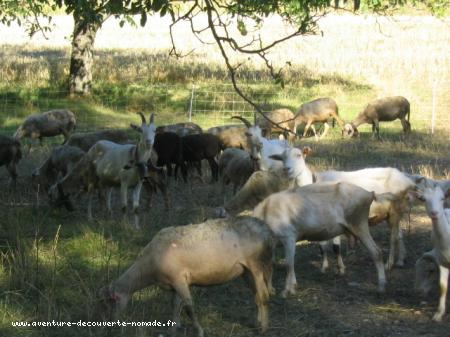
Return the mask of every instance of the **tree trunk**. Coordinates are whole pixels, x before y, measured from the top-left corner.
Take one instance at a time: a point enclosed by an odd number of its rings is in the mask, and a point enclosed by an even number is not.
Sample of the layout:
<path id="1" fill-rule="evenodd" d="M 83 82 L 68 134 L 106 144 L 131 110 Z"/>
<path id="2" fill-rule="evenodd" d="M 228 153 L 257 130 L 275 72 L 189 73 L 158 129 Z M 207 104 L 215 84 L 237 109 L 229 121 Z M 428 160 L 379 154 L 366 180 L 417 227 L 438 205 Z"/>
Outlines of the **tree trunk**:
<path id="1" fill-rule="evenodd" d="M 82 20 L 78 20 L 74 17 L 75 21 L 72 44 L 72 49 L 70 65 L 69 92 L 71 96 L 76 94 L 87 95 L 91 93 L 92 77 L 93 53 L 93 46 L 97 32 L 101 25 L 102 24 L 90 22 Z"/>

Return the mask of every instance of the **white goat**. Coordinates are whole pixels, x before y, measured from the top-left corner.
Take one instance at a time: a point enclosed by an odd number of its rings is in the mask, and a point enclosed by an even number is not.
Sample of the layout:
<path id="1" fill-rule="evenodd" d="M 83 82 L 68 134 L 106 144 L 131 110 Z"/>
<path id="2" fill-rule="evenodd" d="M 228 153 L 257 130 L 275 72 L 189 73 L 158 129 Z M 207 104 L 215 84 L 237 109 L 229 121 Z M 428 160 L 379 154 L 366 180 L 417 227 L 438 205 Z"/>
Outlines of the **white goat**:
<path id="1" fill-rule="evenodd" d="M 134 187 L 133 192 L 133 211 L 135 215 L 135 226 L 139 228 L 139 218 L 137 213 L 139 205 L 140 194 L 143 183 L 143 178 L 147 176 L 147 163 L 152 153 L 152 148 L 154 141 L 156 127 L 154 123 L 154 114 L 151 114 L 148 125 L 145 118 L 142 113 L 138 113 L 141 117 L 142 122 L 141 126 L 131 125 L 133 129 L 141 133 L 140 141 L 136 145 L 130 144 L 119 144 L 104 140 L 100 141 L 93 145 L 86 155 L 84 161 L 91 167 L 91 176 L 95 174 L 95 182 L 86 182 L 89 196 L 88 211 L 88 218 L 92 220 L 92 190 L 95 185 L 99 187 L 109 187 L 107 195 L 107 208 L 111 213 L 111 200 L 112 188 L 116 186 L 120 186 L 121 192 L 121 202 L 125 217 L 127 206 L 127 193 L 129 187 Z M 72 180 L 68 174 L 52 188 L 52 195 L 56 190 L 64 199 L 64 187 L 66 183 Z"/>
<path id="2" fill-rule="evenodd" d="M 273 155 L 282 153 L 285 149 L 290 147 L 288 142 L 286 140 L 270 139 L 270 140 L 262 136 L 262 131 L 260 127 L 256 125 L 252 126 L 250 122 L 239 116 L 235 116 L 231 118 L 236 118 L 242 121 L 248 128 L 246 133 L 247 139 L 247 145 L 252 159 L 259 161 L 260 170 L 267 171 L 272 170 L 276 171 L 282 169 L 282 164 L 270 158 Z"/>
<path id="3" fill-rule="evenodd" d="M 377 195 L 390 194 L 378 199 L 372 204 L 370 215 L 370 224 L 374 225 L 386 220 L 391 228 L 390 241 L 390 251 L 388 260 L 386 265 L 387 269 L 391 269 L 394 265 L 395 253 L 395 248 L 398 244 L 399 256 L 396 264 L 403 267 L 406 254 L 406 249 L 404 245 L 402 232 L 400 226 L 400 221 L 408 207 L 408 193 L 416 189 L 415 182 L 398 170 L 394 168 L 370 168 L 354 171 L 328 171 L 312 173 L 306 164 L 300 150 L 293 148 L 287 150 L 280 155 L 271 156 L 272 159 L 281 160 L 285 170 L 291 179 L 295 179 L 296 186 L 301 186 L 312 180 L 316 182 L 345 182 L 352 183 L 369 191 L 375 192 Z"/>
<path id="4" fill-rule="evenodd" d="M 381 293 L 385 291 L 386 280 L 381 251 L 371 237 L 368 225 L 368 217 L 370 206 L 374 198 L 374 194 L 352 184 L 343 182 L 335 184 L 326 183 L 318 184 L 312 184 L 296 189 L 279 192 L 271 195 L 261 202 L 254 210 L 254 216 L 263 220 L 267 223 L 276 239 L 282 242 L 285 250 L 286 260 L 288 267 L 288 274 L 282 296 L 286 297 L 289 293 L 294 294 L 297 283 L 294 268 L 295 246 L 297 240 L 321 241 L 329 240 L 343 234 L 350 233 L 360 239 L 364 246 L 368 249 L 377 269 L 378 277 L 378 289 Z"/>
<path id="5" fill-rule="evenodd" d="M 248 152 L 237 148 L 229 148 L 224 150 L 219 159 L 218 165 L 219 167 L 219 175 L 222 181 L 222 194 L 225 194 L 225 186 L 232 182 L 233 185 L 233 194 L 246 182 L 253 172 L 259 169 L 259 162 L 251 159 L 251 158 Z"/>
<path id="6" fill-rule="evenodd" d="M 430 288 L 430 275 L 424 272 L 427 261 L 432 261 L 439 267 L 439 277 L 440 295 L 438 308 L 433 317 L 433 321 L 441 321 L 446 309 L 446 301 L 448 286 L 448 282 L 450 263 L 450 209 L 444 209 L 443 203 L 450 194 L 450 187 L 444 191 L 438 186 L 427 187 L 422 191 L 418 192 L 419 198 L 424 199 L 427 212 L 432 221 L 432 234 L 431 236 L 434 249 L 424 254 L 416 263 L 416 289 L 426 294 Z"/>

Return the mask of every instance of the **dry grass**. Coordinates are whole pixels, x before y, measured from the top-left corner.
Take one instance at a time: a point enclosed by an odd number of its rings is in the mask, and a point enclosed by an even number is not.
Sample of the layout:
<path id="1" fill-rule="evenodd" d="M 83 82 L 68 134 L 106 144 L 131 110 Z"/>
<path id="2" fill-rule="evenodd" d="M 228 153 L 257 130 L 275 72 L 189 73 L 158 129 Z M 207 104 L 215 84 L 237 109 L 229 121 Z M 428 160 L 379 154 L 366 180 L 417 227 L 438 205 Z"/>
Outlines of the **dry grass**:
<path id="1" fill-rule="evenodd" d="M 323 142 L 301 141 L 313 147 L 314 155 L 308 160 L 317 169 L 354 169 L 379 166 L 394 166 L 406 171 L 438 178 L 450 178 L 448 119 L 450 59 L 450 32 L 448 19 L 441 21 L 428 17 L 397 17 L 391 19 L 332 15 L 321 22 L 322 36 L 311 36 L 292 41 L 273 52 L 272 59 L 280 65 L 289 59 L 293 65 L 288 69 L 289 87 L 283 90 L 268 83 L 268 75 L 254 59 L 247 62 L 239 74 L 258 100 L 295 109 L 304 101 L 320 96 L 330 96 L 337 99 L 343 119 L 349 120 L 373 97 L 398 94 L 405 95 L 412 103 L 413 135 L 401 135 L 399 122 L 382 124 L 382 141 L 370 141 L 368 128 L 362 128 L 362 138 L 355 140 L 342 140 L 337 129 Z M 158 230 L 167 226 L 200 222 L 223 201 L 219 186 L 196 183 L 189 187 L 179 182 L 172 182 L 170 187 L 175 207 L 169 212 L 164 212 L 161 198 L 156 198 L 153 207 L 148 207 L 145 195 L 142 210 L 144 229 L 138 233 L 106 215 L 100 204 L 96 205 L 96 221 L 86 221 L 85 200 L 81 199 L 75 213 L 49 207 L 44 195 L 31 188 L 30 173 L 50 151 L 50 140 L 44 148 L 37 148 L 20 162 L 18 189 L 13 193 L 3 189 L 0 193 L 0 336 L 19 336 L 167 336 L 167 330 L 160 328 L 89 329 L 85 328 L 12 328 L 12 320 L 48 320 L 73 321 L 93 319 L 97 290 L 108 283 L 123 271 Z M 139 109 L 158 111 L 157 123 L 185 120 L 193 81 L 197 86 L 197 109 L 206 111 L 193 116 L 204 127 L 225 122 L 232 111 L 247 110 L 231 93 L 222 61 L 213 47 L 199 45 L 180 28 L 179 38 L 185 51 L 197 48 L 191 57 L 179 60 L 168 58 L 167 51 L 170 46 L 165 27 L 167 20 L 154 17 L 146 28 L 135 29 L 127 26 L 121 31 L 113 21 L 108 21 L 97 37 L 94 96 L 87 100 L 69 100 L 64 93 L 68 64 L 70 25 L 65 18 L 56 18 L 57 27 L 47 41 L 38 36 L 30 42 L 17 27 L 0 27 L 0 119 L 2 131 L 10 133 L 25 116 L 34 111 L 67 106 L 78 114 L 80 129 L 104 127 L 126 127 L 136 116 L 131 113 Z M 345 256 L 348 274 L 344 277 L 320 274 L 318 250 L 314 244 L 298 247 L 296 267 L 300 287 L 297 295 L 285 300 L 274 297 L 270 304 L 271 328 L 266 336 L 447 336 L 450 327 L 448 313 L 441 325 L 429 321 L 438 301 L 434 296 L 422 303 L 413 292 L 414 262 L 430 246 L 429 223 L 421 207 L 413 209 L 411 230 L 405 238 L 409 253 L 406 267 L 390 272 L 388 293 L 382 297 L 376 294 L 375 269 L 366 251 L 361 247 Z M 242 280 L 227 285 L 194 291 L 195 304 L 201 321 L 209 336 L 257 336 L 254 326 L 255 307 L 249 291 Z M 166 320 L 171 317 L 170 296 L 163 290 L 152 288 L 136 294 L 122 318 L 127 321 Z M 439 127 L 443 130 L 433 135 L 427 134 L 431 103 L 431 80 L 442 80 L 438 106 L 441 112 Z M 387 229 L 380 226 L 372 232 L 387 257 L 388 238 Z M 265 28 L 271 33 L 285 29 L 272 17 Z M 192 336 L 195 331 L 184 316 L 185 325 L 178 336 Z M 281 289 L 284 279 L 284 270 L 275 272 L 275 287 Z M 7 177 L 4 169 L 0 167 L 0 183 L 6 187 Z"/>
<path id="2" fill-rule="evenodd" d="M 164 212 L 161 197 L 156 197 L 153 207 L 148 208 L 145 191 L 142 205 L 143 231 L 137 232 L 114 219 L 109 219 L 103 210 L 103 205 L 96 203 L 96 221 L 86 222 L 85 199 L 80 200 L 76 211 L 72 213 L 47 206 L 45 195 L 40 194 L 38 208 L 36 191 L 31 188 L 30 173 L 49 151 L 50 147 L 38 148 L 20 162 L 18 189 L 15 193 L 0 192 L 0 253 L 0 334 L 11 336 L 77 336 L 81 334 L 93 336 L 168 336 L 165 328 L 127 329 L 43 328 L 37 329 L 11 328 L 11 320 L 93 320 L 97 290 L 119 275 L 133 260 L 140 250 L 158 230 L 167 226 L 201 222 L 223 199 L 218 184 L 193 183 L 191 188 L 180 182 L 172 181 L 170 189 L 174 206 L 170 212 Z M 271 328 L 266 336 L 388 336 L 444 336 L 450 327 L 447 314 L 443 324 L 431 323 L 430 318 L 437 303 L 435 297 L 428 298 L 425 305 L 413 292 L 414 262 L 425 250 L 430 248 L 429 223 L 422 207 L 414 207 L 412 215 L 411 231 L 406 236 L 406 244 L 409 252 L 406 268 L 393 270 L 389 275 L 388 293 L 381 297 L 377 295 L 375 269 L 366 250 L 360 246 L 354 252 L 348 251 L 344 257 L 348 272 L 345 277 L 340 277 L 331 272 L 323 276 L 319 270 L 320 260 L 316 244 L 298 246 L 296 266 L 299 284 L 299 293 L 286 300 L 275 297 L 270 302 Z M 374 166 L 395 166 L 410 172 L 433 172 L 436 178 L 450 178 L 450 159 L 443 154 L 450 152 L 447 135 L 439 134 L 433 137 L 417 132 L 407 137 L 396 134 L 385 134 L 383 141 L 371 141 L 366 133 L 360 140 L 341 140 L 336 131 L 328 140 L 320 143 L 307 140 L 303 143 L 313 147 L 314 155 L 308 160 L 317 169 L 355 169 Z M 195 304 L 201 321 L 209 336 L 257 336 L 254 324 L 255 307 L 250 291 L 241 279 L 225 285 L 194 291 Z M 128 321 L 165 321 L 171 317 L 170 294 L 155 287 L 136 294 L 121 319 Z M 386 258 L 389 244 L 386 226 L 379 226 L 373 230 L 375 240 L 381 247 Z M 195 332 L 188 319 L 184 317 L 185 324 L 178 336 L 193 336 Z M 275 287 L 280 290 L 283 285 L 285 272 L 278 269 L 275 273 Z M 4 185 L 7 181 L 6 172 L 2 170 L 0 180 Z M 114 216 L 120 218 L 118 208 Z"/>

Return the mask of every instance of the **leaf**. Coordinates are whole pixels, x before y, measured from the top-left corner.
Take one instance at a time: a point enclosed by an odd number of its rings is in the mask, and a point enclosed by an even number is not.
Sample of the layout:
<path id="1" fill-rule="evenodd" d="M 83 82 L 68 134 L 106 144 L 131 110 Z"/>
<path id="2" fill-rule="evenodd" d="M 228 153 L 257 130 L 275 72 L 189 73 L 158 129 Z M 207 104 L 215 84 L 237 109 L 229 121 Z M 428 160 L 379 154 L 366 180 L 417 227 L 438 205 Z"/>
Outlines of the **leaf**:
<path id="1" fill-rule="evenodd" d="M 122 28 L 124 26 L 125 22 L 123 19 L 119 22 L 119 26 Z"/>
<path id="2" fill-rule="evenodd" d="M 245 23 L 241 20 L 238 19 L 237 24 L 237 28 L 240 33 L 242 36 L 246 36 L 247 35 L 247 31 Z"/>
<path id="3" fill-rule="evenodd" d="M 141 14 L 140 24 L 143 28 L 144 27 L 147 21 L 147 15 L 145 11 L 142 11 Z"/>

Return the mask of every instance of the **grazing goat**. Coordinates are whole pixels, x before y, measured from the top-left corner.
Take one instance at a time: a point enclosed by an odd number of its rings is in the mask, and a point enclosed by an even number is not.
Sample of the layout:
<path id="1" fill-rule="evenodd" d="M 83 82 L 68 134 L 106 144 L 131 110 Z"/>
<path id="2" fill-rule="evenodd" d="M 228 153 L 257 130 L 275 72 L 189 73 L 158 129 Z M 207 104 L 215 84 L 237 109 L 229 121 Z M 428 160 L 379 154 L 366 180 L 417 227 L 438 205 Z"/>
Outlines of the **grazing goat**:
<path id="1" fill-rule="evenodd" d="M 276 124 L 271 123 L 267 119 L 263 117 L 259 117 L 256 124 L 260 127 L 262 131 L 262 135 L 270 139 L 273 133 L 284 134 L 285 139 L 294 140 L 296 135 L 295 124 L 295 118 L 294 113 L 290 110 L 286 108 L 282 108 L 263 114 Z"/>
<path id="2" fill-rule="evenodd" d="M 229 125 L 213 127 L 207 130 L 206 133 L 208 133 L 217 136 L 219 140 L 220 148 L 222 151 L 228 148 L 234 148 L 247 149 L 249 148 L 247 142 L 246 129 L 245 125 Z"/>
<path id="3" fill-rule="evenodd" d="M 125 308 L 133 293 L 151 285 L 158 285 L 173 290 L 173 320 L 176 324 L 174 330 L 180 326 L 180 313 L 184 305 L 188 315 L 197 331 L 198 336 L 204 336 L 203 330 L 194 311 L 190 289 L 190 285 L 206 286 L 224 283 L 244 274 L 249 276 L 258 311 L 257 320 L 263 333 L 267 330 L 269 322 L 268 311 L 269 290 L 267 282 L 271 279 L 272 270 L 271 259 L 272 241 L 270 231 L 262 221 L 251 217 L 239 217 L 231 219 L 222 219 L 210 220 L 200 224 L 165 228 L 158 232 L 151 241 L 142 251 L 135 262 L 116 280 L 107 287 L 100 290 L 102 308 L 104 312 L 109 312 L 116 316 Z"/>
<path id="4" fill-rule="evenodd" d="M 75 146 L 86 152 L 97 142 L 101 140 L 107 140 L 119 144 L 128 144 L 133 142 L 130 140 L 128 135 L 125 131 L 121 130 L 102 130 L 100 131 L 90 132 L 76 133 L 72 134 L 66 143 L 66 145 Z"/>
<path id="5" fill-rule="evenodd" d="M 343 134 L 348 137 L 355 137 L 359 135 L 357 128 L 360 125 L 366 123 L 372 124 L 372 136 L 375 136 L 375 131 L 377 136 L 379 139 L 379 122 L 392 121 L 396 119 L 400 119 L 404 133 L 411 131 L 410 116 L 410 104 L 408 100 L 401 96 L 395 96 L 393 97 L 388 97 L 375 100 L 369 103 L 361 113 L 350 123 L 344 126 Z"/>
<path id="6" fill-rule="evenodd" d="M 258 160 L 259 162 L 260 169 L 264 171 L 271 170 L 278 170 L 282 169 L 282 165 L 277 161 L 270 158 L 271 155 L 278 154 L 282 153 L 290 145 L 284 140 L 279 140 L 273 139 L 269 140 L 262 136 L 262 132 L 260 127 L 256 125 L 252 126 L 250 122 L 243 118 L 239 116 L 234 116 L 231 118 L 235 118 L 240 120 L 246 125 L 247 129 L 246 135 L 247 137 L 247 142 L 250 154 L 253 160 Z"/>
<path id="7" fill-rule="evenodd" d="M 329 98 L 319 98 L 312 101 L 305 103 L 300 106 L 299 110 L 295 116 L 295 131 L 298 126 L 304 123 L 306 123 L 303 134 L 305 138 L 310 127 L 313 130 L 316 141 L 319 139 L 315 129 L 314 124 L 319 122 L 324 124 L 325 129 L 320 137 L 320 139 L 324 137 L 327 133 L 329 128 L 328 121 L 331 118 L 333 118 L 333 127 L 335 119 L 339 125 L 343 130 L 344 126 L 344 123 L 338 114 L 338 107 L 336 103 L 333 99 Z"/>
<path id="8" fill-rule="evenodd" d="M 68 110 L 52 110 L 39 114 L 30 115 L 17 130 L 14 135 L 15 139 L 19 140 L 27 137 L 33 139 L 38 139 L 42 144 L 42 137 L 53 137 L 62 134 L 66 142 L 76 126 L 76 119 L 74 113 Z"/>
<path id="9" fill-rule="evenodd" d="M 144 179 L 147 175 L 148 171 L 147 163 L 151 156 L 155 135 L 154 114 L 151 114 L 148 125 L 145 118 L 142 113 L 138 113 L 142 121 L 141 127 L 131 124 L 132 128 L 141 134 L 139 142 L 135 145 L 129 144 L 118 144 L 108 141 L 99 141 L 87 152 L 84 158 L 85 166 L 85 178 L 89 196 L 88 211 L 88 218 L 92 220 L 92 189 L 96 187 L 100 188 L 109 187 L 107 198 L 107 203 L 108 211 L 112 213 L 111 202 L 112 187 L 120 186 L 122 209 L 125 217 L 127 208 L 127 193 L 129 187 L 133 187 L 133 211 L 135 215 L 135 226 L 139 229 L 139 218 L 137 213 L 139 205 L 140 194 Z M 65 185 L 72 185 L 72 176 L 76 176 L 76 174 L 71 175 L 69 174 L 54 186 L 53 191 L 57 190 L 61 198 L 66 198 L 64 190 Z"/>
<path id="10" fill-rule="evenodd" d="M 253 172 L 259 169 L 259 161 L 252 159 L 248 152 L 235 148 L 227 148 L 222 154 L 219 159 L 218 166 L 219 174 L 222 180 L 222 195 L 225 191 L 225 186 L 233 182 L 233 194 L 246 182 Z"/>
<path id="11" fill-rule="evenodd" d="M 179 123 L 167 125 L 160 126 L 156 128 L 156 133 L 171 132 L 175 133 L 181 137 L 188 135 L 195 134 L 199 134 L 203 132 L 202 128 L 198 125 L 194 123 L 190 122 L 185 122 L 183 123 Z"/>
<path id="12" fill-rule="evenodd" d="M 71 171 L 77 162 L 84 156 L 85 152 L 81 149 L 79 147 L 66 145 L 61 145 L 54 148 L 47 159 L 41 164 L 41 166 L 34 170 L 32 174 L 32 178 L 34 182 L 43 186 L 44 190 L 46 190 L 57 181 L 58 177 L 64 177 Z"/>
<path id="13" fill-rule="evenodd" d="M 450 189 L 444 191 L 438 186 L 426 187 L 418 192 L 419 198 L 425 201 L 426 210 L 432 222 L 432 233 L 431 238 L 434 249 L 424 254 L 416 263 L 416 289 L 425 294 L 431 289 L 431 275 L 425 272 L 427 267 L 427 262 L 434 262 L 439 270 L 439 277 L 440 295 L 438 308 L 433 317 L 433 321 L 441 321 L 446 309 L 446 300 L 448 287 L 448 283 L 450 263 L 450 209 L 444 209 L 443 203 L 446 197 L 450 196 Z"/>
<path id="14" fill-rule="evenodd" d="M 384 198 L 381 198 L 373 203 L 370 213 L 370 224 L 374 225 L 386 220 L 391 228 L 390 239 L 390 252 L 386 267 L 390 269 L 394 266 L 395 252 L 395 248 L 398 244 L 399 253 L 397 265 L 403 266 L 406 254 L 406 249 L 404 245 L 403 238 L 400 227 L 400 221 L 407 210 L 409 205 L 409 194 L 413 192 L 416 188 L 414 181 L 398 170 L 394 168 L 371 168 L 348 172 L 331 170 L 322 172 L 317 172 L 313 175 L 305 163 L 300 150 L 294 148 L 286 150 L 282 155 L 272 156 L 272 159 L 282 160 L 284 168 L 290 178 L 295 180 L 297 186 L 303 186 L 305 181 L 326 182 L 343 182 L 352 183 L 369 191 L 372 191 L 380 195 L 387 193 Z"/>
<path id="15" fill-rule="evenodd" d="M 180 136 L 173 132 L 159 132 L 161 133 L 156 133 L 155 138 L 154 146 L 153 147 L 158 156 L 157 163 L 157 167 L 166 166 L 167 170 L 169 176 L 172 176 L 172 164 L 179 165 L 181 169 L 184 180 L 187 181 L 187 170 L 186 165 L 183 159 L 182 145 L 182 141 Z"/>
<path id="16" fill-rule="evenodd" d="M 210 165 L 212 180 L 210 181 L 218 181 L 218 165 L 215 158 L 219 154 L 220 150 L 219 140 L 218 137 L 207 133 L 199 134 L 188 135 L 181 138 L 182 144 L 183 161 L 187 163 L 191 163 L 195 165 L 199 175 L 202 176 L 201 167 L 201 160 L 206 159 Z M 175 175 L 177 175 L 178 169 L 182 165 L 176 165 L 175 170 Z M 186 181 L 187 172 L 182 172 L 184 181 Z"/>
<path id="17" fill-rule="evenodd" d="M 15 185 L 17 177 L 17 173 L 16 166 L 22 157 L 21 149 L 21 145 L 19 141 L 10 137 L 6 136 L 0 135 L 0 166 L 6 165 L 6 168 L 8 171 L 12 180 L 12 184 Z"/>
<path id="18" fill-rule="evenodd" d="M 300 240 L 319 241 L 330 240 L 340 235 L 349 233 L 360 239 L 364 246 L 368 249 L 377 269 L 378 277 L 378 292 L 385 292 L 386 279 L 381 251 L 373 240 L 368 227 L 368 218 L 370 206 L 375 197 L 374 193 L 349 183 L 342 182 L 337 184 L 323 183 L 312 184 L 291 190 L 282 191 L 271 195 L 262 201 L 253 211 L 254 216 L 266 222 L 270 228 L 276 240 L 281 241 L 284 247 L 288 271 L 285 287 L 281 296 L 286 297 L 289 293 L 294 294 L 297 282 L 295 277 L 294 264 L 296 241 Z"/>

